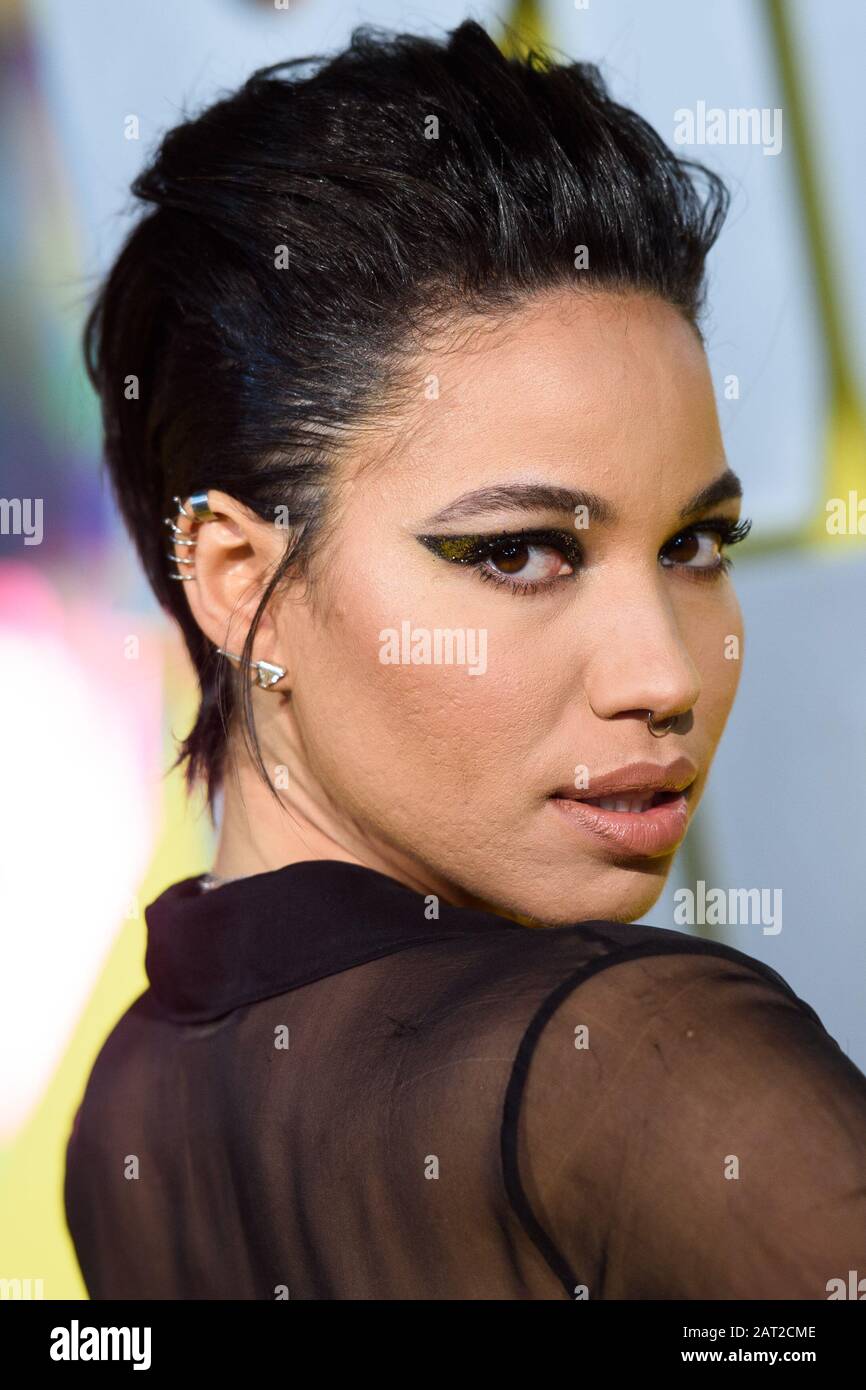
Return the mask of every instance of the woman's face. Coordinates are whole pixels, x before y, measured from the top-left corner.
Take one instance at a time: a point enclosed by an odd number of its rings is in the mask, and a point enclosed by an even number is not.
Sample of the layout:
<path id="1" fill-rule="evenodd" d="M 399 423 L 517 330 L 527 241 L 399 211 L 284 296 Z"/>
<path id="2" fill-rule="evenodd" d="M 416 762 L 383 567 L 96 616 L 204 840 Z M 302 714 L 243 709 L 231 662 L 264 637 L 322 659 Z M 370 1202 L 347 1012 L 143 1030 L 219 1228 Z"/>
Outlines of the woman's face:
<path id="1" fill-rule="evenodd" d="M 554 924 L 600 917 L 634 921 L 655 902 L 697 804 L 739 682 L 742 627 L 738 604 L 709 519 L 738 520 L 735 478 L 704 506 L 699 496 L 727 472 L 706 358 L 696 334 L 673 307 L 651 296 L 560 292 L 416 361 L 417 405 L 389 432 L 356 447 L 341 465 L 333 532 L 316 562 L 314 603 L 290 597 L 277 612 L 273 650 L 289 660 L 292 697 L 280 712 L 306 765 L 299 776 L 353 850 L 363 839 L 402 876 L 448 898 Z M 590 797 L 600 778 L 647 761 L 681 787 L 693 777 L 682 814 L 632 810 L 595 814 L 567 800 Z M 658 739 L 647 728 L 647 713 L 681 716 L 672 732 Z M 553 533 L 521 541 L 523 531 Z M 646 785 L 640 771 L 625 784 Z"/>

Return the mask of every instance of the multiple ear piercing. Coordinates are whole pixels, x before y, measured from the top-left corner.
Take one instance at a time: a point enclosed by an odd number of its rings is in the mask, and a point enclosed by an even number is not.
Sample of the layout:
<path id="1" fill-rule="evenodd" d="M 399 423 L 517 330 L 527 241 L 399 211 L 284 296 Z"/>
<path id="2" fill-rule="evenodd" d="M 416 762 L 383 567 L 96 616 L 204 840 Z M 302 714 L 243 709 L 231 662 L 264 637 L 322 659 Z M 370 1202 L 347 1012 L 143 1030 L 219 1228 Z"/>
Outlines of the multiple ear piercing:
<path id="1" fill-rule="evenodd" d="M 207 490 L 191 494 L 186 505 L 178 495 L 172 498 L 178 509 L 178 513 L 194 524 L 217 520 L 216 514 L 209 507 Z M 265 690 L 272 689 L 286 674 L 286 669 L 269 661 L 254 661 L 249 664 L 257 685 Z M 192 552 L 197 545 L 197 539 L 189 536 L 173 517 L 165 517 L 164 521 L 171 531 L 170 543 L 177 547 L 183 547 Z M 170 550 L 166 556 L 178 566 L 177 570 L 169 573 L 169 578 L 182 582 L 195 581 L 195 574 L 182 572 L 179 567 L 184 566 L 192 570 L 195 564 L 194 554 L 179 555 Z M 240 666 L 242 658 L 217 646 L 217 652 Z"/>
<path id="2" fill-rule="evenodd" d="M 189 520 L 196 522 L 214 521 L 216 517 L 208 503 L 208 495 L 205 491 L 192 494 L 188 500 L 189 510 L 188 512 L 181 498 L 176 495 L 173 499 L 180 513 Z M 197 539 L 188 537 L 172 517 L 165 517 L 163 522 L 171 528 L 172 533 L 171 544 L 192 548 L 197 545 Z M 186 558 L 169 551 L 166 556 L 178 565 L 194 566 L 194 558 Z M 178 572 L 168 574 L 171 579 L 186 582 L 195 581 L 195 575 Z"/>

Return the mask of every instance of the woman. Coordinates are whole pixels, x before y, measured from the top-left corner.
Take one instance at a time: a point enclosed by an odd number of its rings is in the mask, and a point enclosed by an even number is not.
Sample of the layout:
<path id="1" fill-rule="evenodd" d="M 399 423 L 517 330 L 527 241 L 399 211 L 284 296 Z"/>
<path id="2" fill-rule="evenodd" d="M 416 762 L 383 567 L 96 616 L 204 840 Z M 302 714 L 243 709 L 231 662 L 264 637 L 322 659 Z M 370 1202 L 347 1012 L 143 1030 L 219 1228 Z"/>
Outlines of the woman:
<path id="1" fill-rule="evenodd" d="M 776 972 L 733 948 L 638 922 L 656 901 L 697 806 L 736 691 L 743 633 L 726 551 L 744 535 L 739 482 L 726 463 L 698 321 L 706 257 L 724 218 L 726 192 L 710 174 L 698 181 L 638 116 L 612 103 L 593 67 L 505 60 L 477 23 L 465 22 L 443 42 L 356 29 L 350 48 L 329 62 L 278 65 L 170 134 L 133 190 L 155 208 L 133 231 L 94 305 L 87 333 L 88 365 L 103 404 L 111 484 L 153 590 L 182 629 L 202 687 L 201 711 L 179 757 L 221 813 L 215 871 L 171 885 L 147 910 L 149 987 L 118 1023 L 98 1056 L 68 1144 L 65 1210 L 93 1298 L 508 1299 L 824 1298 L 866 1262 L 866 1079 Z"/>

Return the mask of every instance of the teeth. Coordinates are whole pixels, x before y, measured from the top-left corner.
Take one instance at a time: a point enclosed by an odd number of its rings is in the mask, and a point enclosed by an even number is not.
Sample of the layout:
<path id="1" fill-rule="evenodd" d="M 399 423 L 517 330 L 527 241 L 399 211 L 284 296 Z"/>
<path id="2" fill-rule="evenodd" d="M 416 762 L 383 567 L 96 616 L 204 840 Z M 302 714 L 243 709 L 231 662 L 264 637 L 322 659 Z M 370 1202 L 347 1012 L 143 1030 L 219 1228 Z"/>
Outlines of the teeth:
<path id="1" fill-rule="evenodd" d="M 654 794 L 637 796 L 639 795 L 612 797 L 604 797 L 596 799 L 590 803 L 598 806 L 602 809 L 618 812 L 641 812 L 647 809 L 653 804 Z"/>

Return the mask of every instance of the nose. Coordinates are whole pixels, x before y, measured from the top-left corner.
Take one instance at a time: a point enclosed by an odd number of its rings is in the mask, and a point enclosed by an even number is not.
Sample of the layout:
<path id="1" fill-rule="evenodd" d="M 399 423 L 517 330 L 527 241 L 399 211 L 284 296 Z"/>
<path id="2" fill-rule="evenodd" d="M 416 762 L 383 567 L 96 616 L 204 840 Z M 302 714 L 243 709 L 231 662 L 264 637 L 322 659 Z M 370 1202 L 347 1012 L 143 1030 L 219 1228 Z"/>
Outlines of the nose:
<path id="1" fill-rule="evenodd" d="M 645 722 L 650 711 L 655 724 L 663 726 L 664 721 L 690 714 L 701 692 L 701 680 L 684 639 L 671 598 L 664 584 L 644 579 L 639 591 L 605 596 L 606 620 L 596 625 L 590 658 L 584 668 L 585 689 L 592 711 L 599 717 L 608 720 L 632 716 Z M 687 721 L 680 718 L 678 728 L 683 733 Z"/>

